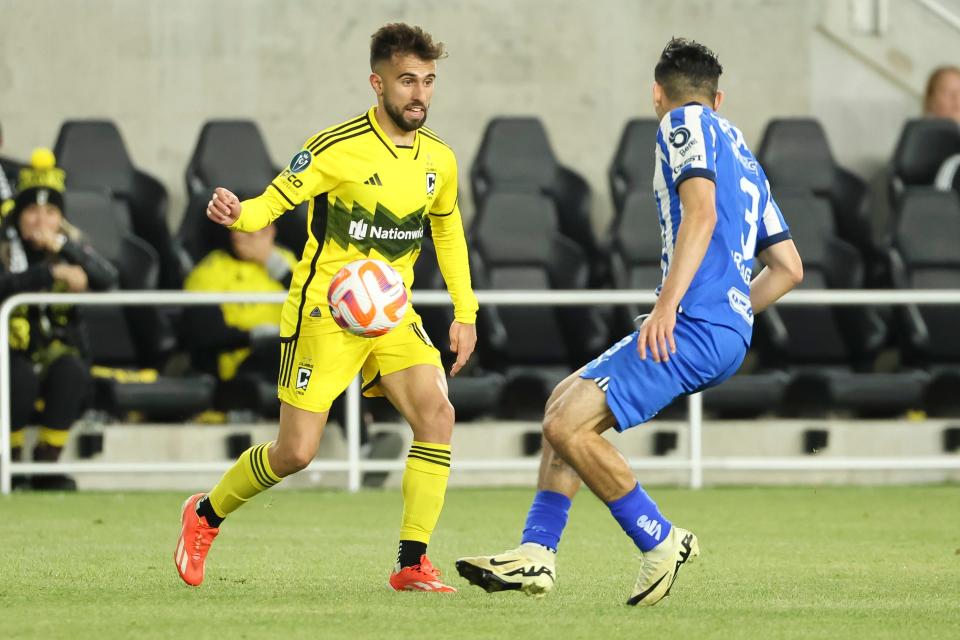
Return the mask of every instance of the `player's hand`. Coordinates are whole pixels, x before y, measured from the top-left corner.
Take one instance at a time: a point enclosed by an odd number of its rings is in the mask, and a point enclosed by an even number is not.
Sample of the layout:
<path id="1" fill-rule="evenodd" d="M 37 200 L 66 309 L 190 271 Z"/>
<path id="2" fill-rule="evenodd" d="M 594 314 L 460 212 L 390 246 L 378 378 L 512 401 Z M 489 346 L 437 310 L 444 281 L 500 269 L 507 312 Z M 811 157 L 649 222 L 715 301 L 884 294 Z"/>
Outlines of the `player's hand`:
<path id="1" fill-rule="evenodd" d="M 451 325 L 449 334 L 450 340 L 450 350 L 456 354 L 456 360 L 452 366 L 450 373 L 451 377 L 456 376 L 459 371 L 464 367 L 475 349 L 477 338 L 476 328 L 475 324 L 468 324 L 455 321 Z"/>
<path id="2" fill-rule="evenodd" d="M 206 210 L 207 217 L 218 224 L 225 226 L 229 226 L 235 223 L 240 216 L 241 212 L 241 205 L 237 196 L 230 191 L 221 187 L 217 187 L 214 192 Z"/>
<path id="3" fill-rule="evenodd" d="M 662 309 L 656 306 L 640 327 L 637 347 L 641 360 L 646 360 L 648 346 L 654 361 L 658 363 L 669 361 L 670 354 L 677 352 L 673 334 L 676 322 L 676 312 Z"/>

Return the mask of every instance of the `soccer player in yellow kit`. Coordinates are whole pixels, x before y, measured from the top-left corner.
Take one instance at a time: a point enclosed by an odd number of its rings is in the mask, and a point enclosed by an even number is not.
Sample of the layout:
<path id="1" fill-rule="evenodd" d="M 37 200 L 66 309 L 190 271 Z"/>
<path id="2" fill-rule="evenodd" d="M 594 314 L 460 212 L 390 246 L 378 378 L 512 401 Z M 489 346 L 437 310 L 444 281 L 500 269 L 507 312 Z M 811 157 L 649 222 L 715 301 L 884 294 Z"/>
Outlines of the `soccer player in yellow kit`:
<path id="1" fill-rule="evenodd" d="M 217 188 L 207 208 L 208 218 L 233 230 L 256 231 L 304 201 L 308 201 L 308 241 L 293 277 L 281 320 L 281 361 L 278 388 L 281 410 L 278 439 L 246 450 L 209 493 L 192 495 L 183 506 L 181 535 L 174 556 L 180 577 L 194 587 L 203 581 L 206 555 L 223 519 L 254 496 L 307 466 L 316 454 L 331 403 L 361 371 L 365 395 L 385 395 L 411 425 L 414 436 L 402 482 L 403 508 L 398 559 L 388 582 L 394 590 L 453 592 L 427 558 L 426 549 L 442 508 L 450 467 L 450 445 L 454 416 L 438 351 L 431 343 L 411 306 L 400 325 L 380 338 L 357 337 L 340 329 L 329 315 L 326 299 L 329 282 L 342 265 L 365 256 L 389 262 L 402 276 L 408 290 L 413 280 L 413 265 L 419 253 L 425 218 L 429 218 L 440 267 L 454 304 L 455 318 L 449 333 L 451 349 L 458 354 L 450 375 L 462 369 L 475 348 L 477 302 L 472 290 L 465 239 L 457 199 L 457 169 L 454 153 L 435 133 L 424 127 L 436 79 L 436 60 L 444 56 L 444 48 L 419 27 L 390 23 L 372 35 L 370 83 L 377 96 L 377 105 L 360 115 L 311 137 L 261 196 L 241 202 L 227 189 Z"/>

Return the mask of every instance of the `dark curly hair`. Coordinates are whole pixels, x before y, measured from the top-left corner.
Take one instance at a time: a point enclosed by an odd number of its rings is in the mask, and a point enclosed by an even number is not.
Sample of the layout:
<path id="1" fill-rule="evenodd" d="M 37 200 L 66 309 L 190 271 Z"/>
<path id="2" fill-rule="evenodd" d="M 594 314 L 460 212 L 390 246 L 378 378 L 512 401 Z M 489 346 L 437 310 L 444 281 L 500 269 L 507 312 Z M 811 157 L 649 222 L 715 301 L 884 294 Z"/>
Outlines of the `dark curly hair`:
<path id="1" fill-rule="evenodd" d="M 654 75 L 656 82 L 663 87 L 668 98 L 675 101 L 691 97 L 703 97 L 712 99 L 717 94 L 719 77 L 722 73 L 723 69 L 715 53 L 705 46 L 694 41 L 675 37 L 665 47 L 655 68 Z"/>
<path id="2" fill-rule="evenodd" d="M 371 70 L 378 63 L 385 60 L 390 60 L 396 55 L 412 54 L 422 60 L 431 61 L 447 56 L 444 43 L 440 42 L 434 42 L 431 35 L 418 26 L 411 26 L 404 23 L 392 23 L 383 26 L 371 36 L 370 59 Z"/>

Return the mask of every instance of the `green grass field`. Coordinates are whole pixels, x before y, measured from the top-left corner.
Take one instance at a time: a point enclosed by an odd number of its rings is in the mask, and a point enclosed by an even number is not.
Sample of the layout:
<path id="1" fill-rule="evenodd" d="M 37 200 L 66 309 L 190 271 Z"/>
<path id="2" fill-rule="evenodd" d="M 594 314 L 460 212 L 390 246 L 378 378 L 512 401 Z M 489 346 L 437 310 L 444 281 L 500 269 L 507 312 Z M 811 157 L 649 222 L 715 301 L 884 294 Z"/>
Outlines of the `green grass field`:
<path id="1" fill-rule="evenodd" d="M 384 586 L 394 554 L 401 499 L 397 492 L 275 492 L 259 497 L 227 522 L 209 557 L 205 584 L 197 590 L 181 584 L 171 561 L 182 495 L 170 493 L 84 493 L 73 495 L 19 494 L 0 500 L 0 638 L 494 638 L 846 638 L 960 638 L 960 486 L 894 488 L 755 488 L 653 491 L 666 515 L 699 533 L 703 556 L 682 572 L 670 598 L 651 610 L 624 606 L 636 573 L 632 547 L 603 506 L 586 492 L 577 498 L 560 552 L 558 589 L 539 602 L 516 593 L 488 594 L 465 583 L 452 568 L 456 556 L 497 551 L 516 545 L 531 490 L 451 490 L 430 555 L 461 592 L 449 596 L 391 592 Z"/>

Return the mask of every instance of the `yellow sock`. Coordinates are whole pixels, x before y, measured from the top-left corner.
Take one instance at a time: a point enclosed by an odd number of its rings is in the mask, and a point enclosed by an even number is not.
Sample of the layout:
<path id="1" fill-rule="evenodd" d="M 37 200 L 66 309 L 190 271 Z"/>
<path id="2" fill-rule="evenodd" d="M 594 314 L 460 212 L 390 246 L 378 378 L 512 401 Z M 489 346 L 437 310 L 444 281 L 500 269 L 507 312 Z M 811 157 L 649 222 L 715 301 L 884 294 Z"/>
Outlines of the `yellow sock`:
<path id="1" fill-rule="evenodd" d="M 402 522 L 400 532 L 400 539 L 416 541 L 428 544 L 442 509 L 450 470 L 451 447 L 447 444 L 439 444 L 414 441 L 409 452 L 402 482 L 402 492 L 404 503 Z"/>
<path id="2" fill-rule="evenodd" d="M 277 484 L 282 479 L 271 470 L 268 457 L 268 449 L 274 443 L 264 443 L 253 447 L 243 452 L 236 462 L 224 475 L 218 483 L 209 493 L 210 504 L 218 516 L 225 517 L 240 507 L 251 498 Z"/>

